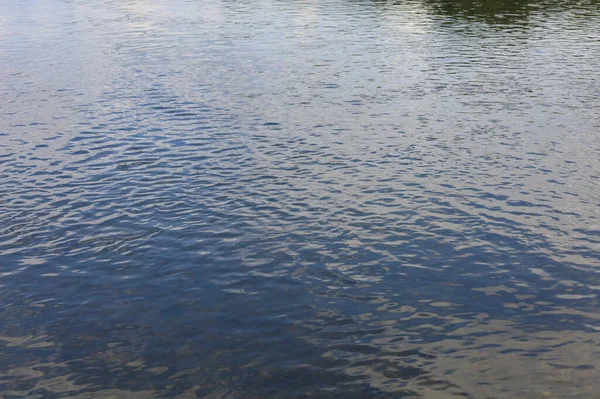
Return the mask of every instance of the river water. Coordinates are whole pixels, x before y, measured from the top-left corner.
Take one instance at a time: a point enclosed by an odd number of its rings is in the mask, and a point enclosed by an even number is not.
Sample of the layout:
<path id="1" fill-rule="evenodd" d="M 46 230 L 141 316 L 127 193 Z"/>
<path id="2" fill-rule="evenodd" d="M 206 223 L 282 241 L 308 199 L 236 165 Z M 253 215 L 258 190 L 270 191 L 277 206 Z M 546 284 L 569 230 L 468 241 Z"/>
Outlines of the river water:
<path id="1" fill-rule="evenodd" d="M 600 389 L 600 7 L 599 1 L 457 0 L 370 1 L 366 0 L 3 0 L 0 4 L 0 398 L 376 398 L 596 398 Z"/>

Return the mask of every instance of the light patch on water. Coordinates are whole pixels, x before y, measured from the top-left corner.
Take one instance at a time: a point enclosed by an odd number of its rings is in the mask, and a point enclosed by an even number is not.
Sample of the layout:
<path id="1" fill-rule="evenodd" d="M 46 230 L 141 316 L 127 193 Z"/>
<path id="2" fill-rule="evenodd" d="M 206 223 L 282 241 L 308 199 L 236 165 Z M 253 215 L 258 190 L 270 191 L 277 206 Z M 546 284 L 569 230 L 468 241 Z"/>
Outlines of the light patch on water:
<path id="1" fill-rule="evenodd" d="M 597 294 L 586 294 L 588 295 L 580 294 L 559 294 L 554 296 L 557 298 L 562 299 L 573 300 L 582 299 L 595 298 Z"/>

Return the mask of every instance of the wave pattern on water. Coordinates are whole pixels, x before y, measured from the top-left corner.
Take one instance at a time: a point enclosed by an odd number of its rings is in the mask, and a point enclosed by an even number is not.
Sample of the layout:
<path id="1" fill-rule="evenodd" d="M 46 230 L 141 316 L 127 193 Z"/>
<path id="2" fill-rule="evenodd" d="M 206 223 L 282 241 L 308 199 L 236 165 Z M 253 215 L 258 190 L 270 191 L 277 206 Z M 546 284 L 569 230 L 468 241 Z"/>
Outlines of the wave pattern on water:
<path id="1" fill-rule="evenodd" d="M 597 2 L 471 1 L 252 1 L 49 1 L 0 4 L 0 386 L 7 398 L 199 397 L 222 398 L 285 397 L 589 398 L 597 391 L 600 270 L 599 178 L 600 132 L 599 8 Z"/>

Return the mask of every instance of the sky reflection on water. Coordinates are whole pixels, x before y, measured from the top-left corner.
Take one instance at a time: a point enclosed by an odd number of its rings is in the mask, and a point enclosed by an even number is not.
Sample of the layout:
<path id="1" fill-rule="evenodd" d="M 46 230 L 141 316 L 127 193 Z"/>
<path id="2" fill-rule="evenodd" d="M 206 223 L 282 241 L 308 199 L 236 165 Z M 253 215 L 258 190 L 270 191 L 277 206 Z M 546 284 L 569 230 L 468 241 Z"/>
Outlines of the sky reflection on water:
<path id="1" fill-rule="evenodd" d="M 205 397 L 210 398 L 348 397 L 591 398 L 597 390 L 600 269 L 598 207 L 600 77 L 599 2 L 471 1 L 174 1 L 53 1 L 0 3 L 0 390 L 5 398 Z"/>

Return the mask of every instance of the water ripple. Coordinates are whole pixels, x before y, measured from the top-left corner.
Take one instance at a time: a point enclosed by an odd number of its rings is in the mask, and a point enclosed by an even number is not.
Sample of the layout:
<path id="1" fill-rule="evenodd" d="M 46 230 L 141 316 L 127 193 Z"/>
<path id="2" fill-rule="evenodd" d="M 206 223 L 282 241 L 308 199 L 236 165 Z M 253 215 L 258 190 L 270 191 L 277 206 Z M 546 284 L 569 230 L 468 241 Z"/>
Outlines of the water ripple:
<path id="1" fill-rule="evenodd" d="M 83 397 L 182 397 L 243 398 L 273 397 L 586 398 L 597 392 L 600 271 L 598 205 L 600 158 L 598 6 L 594 1 L 560 1 L 548 4 L 525 0 L 496 2 L 419 0 L 401 2 L 328 0 L 291 2 L 263 1 L 121 1 L 15 2 L 0 3 L 0 365 L 0 386 L 7 398 Z"/>

